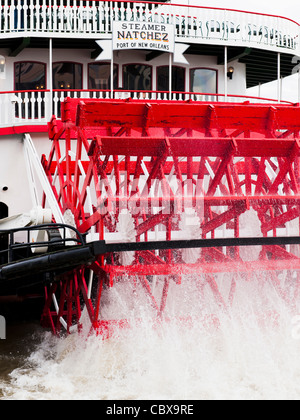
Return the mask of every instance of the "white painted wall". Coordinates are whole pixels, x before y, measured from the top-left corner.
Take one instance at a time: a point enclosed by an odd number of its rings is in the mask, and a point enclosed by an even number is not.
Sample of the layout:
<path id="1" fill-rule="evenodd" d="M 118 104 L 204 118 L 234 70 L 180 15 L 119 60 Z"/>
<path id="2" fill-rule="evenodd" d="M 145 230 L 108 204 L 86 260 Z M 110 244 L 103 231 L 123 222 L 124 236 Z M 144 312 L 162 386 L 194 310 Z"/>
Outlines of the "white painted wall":
<path id="1" fill-rule="evenodd" d="M 8 207 L 10 216 L 29 211 L 32 209 L 32 205 L 25 163 L 22 140 L 22 136 L 15 136 L 17 135 L 9 137 L 1 137 L 0 142 L 0 154 L 1 158 L 0 173 L 0 202 L 5 203 Z M 2 190 L 5 187 L 9 189 L 6 191 Z"/>
<path id="2" fill-rule="evenodd" d="M 49 58 L 49 51 L 46 49 L 24 49 L 16 58 L 8 57 L 8 52 L 0 49 L 0 55 L 6 56 L 6 80 L 0 80 L 0 91 L 14 91 L 14 63 L 21 61 L 39 61 L 47 64 L 47 89 L 50 85 Z M 169 54 L 164 54 L 149 62 L 145 59 L 148 52 L 142 51 L 121 51 L 115 52 L 114 59 L 115 63 L 119 65 L 119 87 L 122 87 L 122 67 L 124 64 L 137 63 L 142 63 L 153 66 L 153 90 L 156 90 L 156 67 L 169 64 Z M 207 56 L 185 55 L 190 65 L 180 65 L 186 68 L 186 91 L 190 91 L 189 68 L 206 67 L 218 70 L 218 93 L 224 94 L 224 65 L 217 65 L 217 57 Z M 53 62 L 66 61 L 71 61 L 83 64 L 83 89 L 88 89 L 88 64 L 95 61 L 90 58 L 91 50 L 63 50 L 53 49 Z M 229 64 L 235 68 L 233 80 L 228 80 L 228 94 L 246 95 L 246 84 L 245 65 L 236 61 Z"/>

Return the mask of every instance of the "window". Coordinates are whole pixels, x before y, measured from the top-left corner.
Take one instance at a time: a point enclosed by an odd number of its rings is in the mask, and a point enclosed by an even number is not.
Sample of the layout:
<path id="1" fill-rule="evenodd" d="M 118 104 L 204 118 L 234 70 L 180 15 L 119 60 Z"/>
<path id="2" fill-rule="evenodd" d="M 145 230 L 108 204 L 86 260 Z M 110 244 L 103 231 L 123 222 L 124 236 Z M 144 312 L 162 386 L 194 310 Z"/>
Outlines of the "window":
<path id="1" fill-rule="evenodd" d="M 204 68 L 199 68 L 197 69 L 192 69 L 190 73 L 191 75 L 190 79 L 191 81 L 191 92 L 203 93 L 212 94 L 217 94 L 217 70 L 208 69 Z"/>
<path id="2" fill-rule="evenodd" d="M 61 118 L 61 102 L 68 96 L 72 97 L 76 96 L 76 92 L 68 92 L 71 90 L 81 90 L 83 86 L 83 68 L 82 64 L 78 63 L 68 62 L 58 62 L 53 64 L 53 90 L 62 90 L 65 92 L 55 92 L 54 97 L 53 106 L 54 114 Z"/>
<path id="3" fill-rule="evenodd" d="M 8 216 L 8 209 L 7 205 L 1 202 L 0 203 L 0 219 L 7 218 Z M 7 189 L 3 190 L 5 191 L 9 188 L 5 187 Z"/>
<path id="4" fill-rule="evenodd" d="M 94 63 L 89 65 L 88 88 L 91 90 L 111 90 L 111 65 L 108 63 Z M 118 89 L 118 65 L 114 65 L 114 89 Z"/>
<path id="5" fill-rule="evenodd" d="M 19 63 L 15 63 L 15 91 L 20 91 L 25 90 L 23 91 L 46 90 L 46 64 L 33 62 L 23 62 Z"/>
<path id="6" fill-rule="evenodd" d="M 184 92 L 185 90 L 185 69 L 181 67 L 177 67 L 173 66 L 172 69 L 172 91 L 175 92 Z M 163 66 L 157 68 L 157 90 L 160 91 L 164 91 L 168 92 L 169 90 L 169 66 Z"/>
<path id="7" fill-rule="evenodd" d="M 15 91 L 28 91 L 20 93 L 18 96 L 20 100 L 16 105 L 16 118 L 21 118 L 30 119 L 45 118 L 45 92 L 43 92 L 46 88 L 46 64 L 35 62 L 20 62 L 15 64 Z"/>
<path id="8" fill-rule="evenodd" d="M 69 62 L 59 62 L 53 64 L 53 88 L 59 90 L 69 90 L 67 89 L 76 90 L 81 90 L 83 85 L 82 78 L 82 64 L 75 63 Z"/>
<path id="9" fill-rule="evenodd" d="M 5 79 L 6 77 L 6 60 L 4 56 L 0 55 L 0 79 Z"/>
<path id="10" fill-rule="evenodd" d="M 136 64 L 131 64 L 129 65 L 124 65 L 123 70 L 123 87 L 125 90 L 140 91 L 152 91 L 152 68 L 151 66 Z"/>

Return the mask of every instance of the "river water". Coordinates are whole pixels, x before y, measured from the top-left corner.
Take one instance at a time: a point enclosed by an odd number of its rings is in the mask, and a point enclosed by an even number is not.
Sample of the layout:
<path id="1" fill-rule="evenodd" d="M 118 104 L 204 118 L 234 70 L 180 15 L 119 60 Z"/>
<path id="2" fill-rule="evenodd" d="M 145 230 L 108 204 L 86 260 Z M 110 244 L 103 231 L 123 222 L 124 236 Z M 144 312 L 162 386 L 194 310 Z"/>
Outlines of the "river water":
<path id="1" fill-rule="evenodd" d="M 277 301 L 273 301 L 276 312 L 267 311 L 267 317 L 262 318 L 254 311 L 246 310 L 243 303 L 229 316 L 219 312 L 220 325 L 214 327 L 197 322 L 181 323 L 166 323 L 154 329 L 145 324 L 137 326 L 129 330 L 120 331 L 114 338 L 104 341 L 94 335 L 87 338 L 75 334 L 68 337 L 56 338 L 49 333 L 42 330 L 38 323 L 15 324 L 7 326 L 7 340 L 0 340 L 0 400 L 24 400 L 85 399 L 108 400 L 116 399 L 127 400 L 154 399 L 164 400 L 177 399 L 300 399 L 300 320 L 284 306 L 280 307 Z"/>

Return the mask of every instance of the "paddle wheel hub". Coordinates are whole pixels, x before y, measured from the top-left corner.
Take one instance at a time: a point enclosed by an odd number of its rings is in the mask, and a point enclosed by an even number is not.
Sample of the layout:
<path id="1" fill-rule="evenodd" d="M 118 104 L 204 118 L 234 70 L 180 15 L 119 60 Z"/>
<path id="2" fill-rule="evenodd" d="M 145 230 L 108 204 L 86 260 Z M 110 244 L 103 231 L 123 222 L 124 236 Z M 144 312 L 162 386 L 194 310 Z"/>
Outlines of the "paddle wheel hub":
<path id="1" fill-rule="evenodd" d="M 187 284 L 199 303 L 199 318 L 214 319 L 213 307 L 223 308 L 226 312 L 235 304 L 240 282 L 249 282 L 259 275 L 261 288 L 271 285 L 283 302 L 294 308 L 299 293 L 300 245 L 273 244 L 239 248 L 238 243 L 239 238 L 253 237 L 257 238 L 299 236 L 300 172 L 300 109 L 298 105 L 261 105 L 193 102 L 161 102 L 157 101 L 66 99 L 63 104 L 61 121 L 53 118 L 48 128 L 52 146 L 49 158 L 43 157 L 43 166 L 62 213 L 67 219 L 66 224 L 76 227 L 88 242 L 103 240 L 116 246 L 120 243 L 136 244 L 136 250 L 107 253 L 67 274 L 63 274 L 47 287 L 43 323 L 59 334 L 62 326 L 69 332 L 75 327 L 85 325 L 106 336 L 110 335 L 110 328 L 125 327 L 133 316 L 141 320 L 146 305 L 155 319 L 172 316 L 184 304 L 183 289 Z M 200 240 L 218 240 L 216 246 L 189 248 L 182 246 L 186 241 Z M 113 289 L 119 290 L 129 303 L 121 308 Z M 182 247 L 167 249 L 169 241 L 181 241 Z M 166 244 L 160 248 L 146 247 L 153 241 Z M 229 238 L 236 238 L 236 242 L 229 246 L 224 241 Z M 144 249 L 138 250 L 138 243 L 143 243 Z M 42 205 L 47 208 L 47 194 Z"/>

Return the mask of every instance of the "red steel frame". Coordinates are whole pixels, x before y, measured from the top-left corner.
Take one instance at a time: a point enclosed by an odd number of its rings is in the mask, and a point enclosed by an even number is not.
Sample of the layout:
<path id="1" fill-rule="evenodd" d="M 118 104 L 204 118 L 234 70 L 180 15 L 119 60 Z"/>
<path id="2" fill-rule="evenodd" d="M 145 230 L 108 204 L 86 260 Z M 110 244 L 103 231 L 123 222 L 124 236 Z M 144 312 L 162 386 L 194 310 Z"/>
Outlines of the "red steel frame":
<path id="1" fill-rule="evenodd" d="M 62 120 L 52 119 L 48 131 L 53 144 L 49 158 L 43 157 L 43 165 L 63 214 L 68 210 L 72 213 L 77 227 L 82 234 L 93 229 L 99 239 L 106 239 L 107 234 L 115 232 L 121 209 L 130 209 L 136 229 L 136 241 L 148 241 L 155 229 L 160 230 L 168 242 L 178 230 L 181 214 L 191 207 L 199 217 L 203 238 L 215 238 L 221 227 L 227 236 L 240 237 L 240 216 L 251 209 L 257 212 L 263 236 L 275 236 L 292 221 L 297 221 L 298 228 L 294 235 L 299 235 L 300 175 L 300 106 L 214 103 L 101 100 L 85 100 L 67 99 L 62 107 Z M 180 285 L 182 276 L 201 273 L 217 304 L 226 308 L 234 301 L 237 278 L 234 273 L 254 273 L 260 270 L 271 272 L 271 279 L 279 295 L 287 302 L 287 297 L 275 273 L 281 270 L 300 270 L 300 259 L 296 250 L 278 246 L 263 246 L 257 261 L 242 261 L 239 248 L 202 249 L 196 264 L 184 263 L 181 251 L 150 251 L 136 252 L 132 263 L 126 266 L 120 264 L 118 255 L 102 256 L 90 267 L 82 267 L 64 277 L 47 291 L 43 322 L 56 333 L 60 331 L 62 317 L 69 332 L 73 324 L 80 324 L 82 302 L 87 306 L 91 327 L 106 335 L 110 325 L 126 325 L 127 321 L 111 321 L 100 319 L 102 290 L 115 284 L 126 274 L 130 280 L 141 285 L 158 317 L 162 316 L 166 307 L 170 282 Z M 216 277 L 221 272 L 232 273 L 230 292 L 226 297 L 220 291 Z M 149 276 L 159 276 L 163 279 L 160 296 L 153 296 Z M 98 286 L 93 299 L 88 293 L 88 274 L 92 270 Z M 52 295 L 59 290 L 59 310 L 53 311 Z M 300 283 L 296 280 L 292 299 L 298 298 Z M 92 189 L 94 203 L 88 206 L 88 192 Z M 157 211 L 151 213 L 153 206 Z"/>

